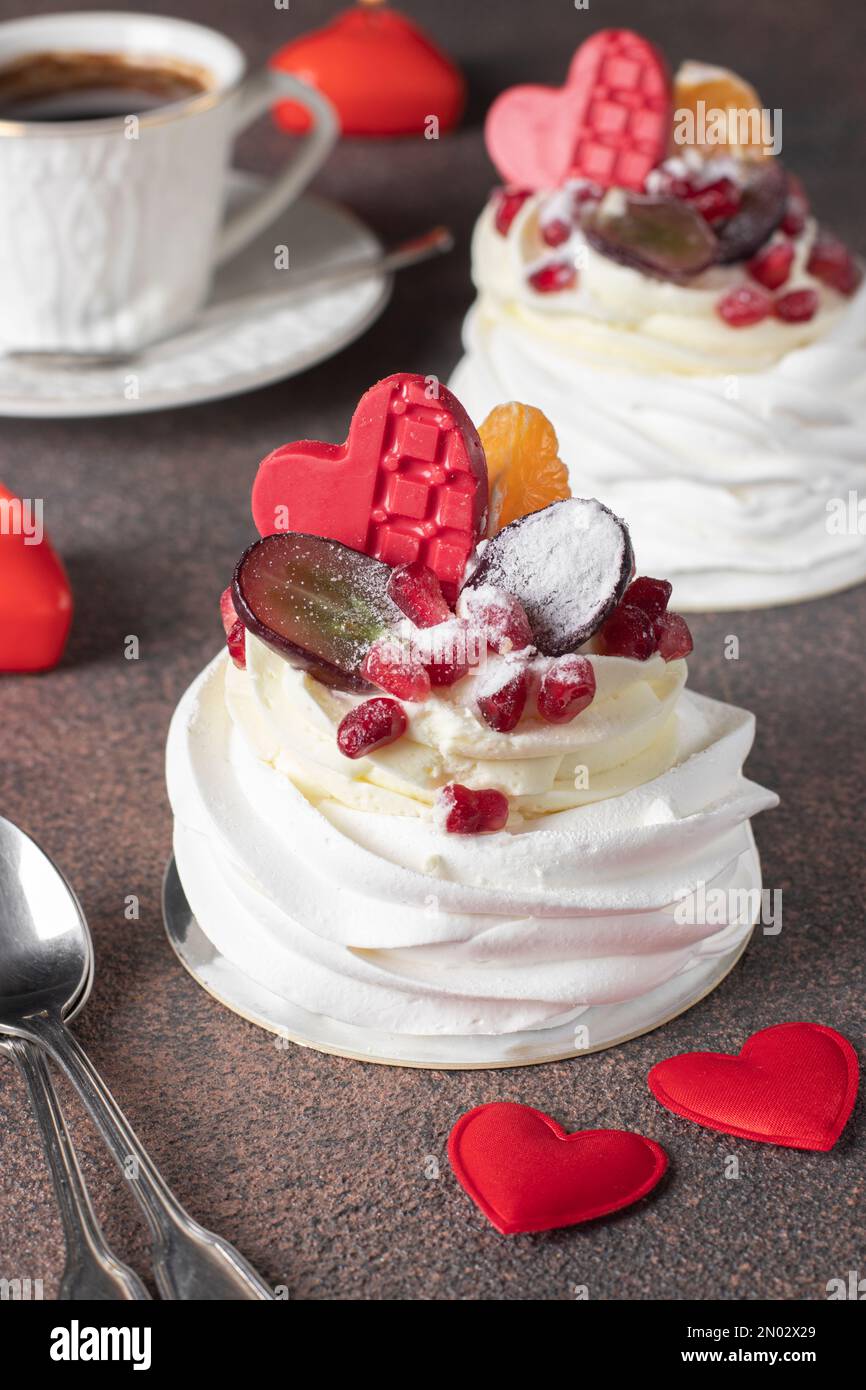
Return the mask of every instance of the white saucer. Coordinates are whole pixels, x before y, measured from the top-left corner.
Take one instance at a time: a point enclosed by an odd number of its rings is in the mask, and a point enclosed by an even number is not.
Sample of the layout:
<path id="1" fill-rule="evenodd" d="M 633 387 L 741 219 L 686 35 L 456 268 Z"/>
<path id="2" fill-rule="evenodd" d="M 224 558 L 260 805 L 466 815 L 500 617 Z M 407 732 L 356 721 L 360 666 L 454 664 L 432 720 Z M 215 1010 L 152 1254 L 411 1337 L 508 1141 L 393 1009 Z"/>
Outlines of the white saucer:
<path id="1" fill-rule="evenodd" d="M 296 374 L 330 357 L 361 334 L 381 313 L 390 295 L 390 277 L 372 276 L 364 280 L 303 298 L 298 304 L 279 306 L 205 329 L 190 342 L 185 328 L 180 346 L 170 338 L 148 350 L 146 356 L 107 366 L 51 366 L 0 355 L 0 416 L 58 418 L 130 414 L 165 409 L 238 394 Z M 289 274 L 381 252 L 381 242 L 350 211 L 317 196 L 305 195 L 283 213 L 265 231 L 218 271 L 208 303 L 224 302 L 242 294 L 285 289 L 285 273 L 274 266 L 275 245 L 289 247 Z M 260 179 L 234 170 L 230 177 L 229 206 L 232 210 L 260 190 Z"/>
<path id="2" fill-rule="evenodd" d="M 184 966 L 205 990 L 235 1013 L 297 1045 L 355 1060 L 387 1065 L 446 1070 L 501 1069 L 575 1058 L 615 1046 L 658 1028 L 700 1001 L 723 980 L 746 950 L 751 933 L 729 953 L 708 958 L 646 994 L 621 1004 L 591 1005 L 578 1016 L 593 1046 L 575 1047 L 575 1020 L 551 1028 L 528 1031 L 506 1037 L 410 1036 L 362 1028 L 307 1011 L 277 995 L 239 969 L 218 950 L 202 930 L 190 908 L 173 858 L 168 862 L 163 885 L 163 917 L 169 941 Z M 760 885 L 757 853 L 753 846 L 755 882 Z"/>

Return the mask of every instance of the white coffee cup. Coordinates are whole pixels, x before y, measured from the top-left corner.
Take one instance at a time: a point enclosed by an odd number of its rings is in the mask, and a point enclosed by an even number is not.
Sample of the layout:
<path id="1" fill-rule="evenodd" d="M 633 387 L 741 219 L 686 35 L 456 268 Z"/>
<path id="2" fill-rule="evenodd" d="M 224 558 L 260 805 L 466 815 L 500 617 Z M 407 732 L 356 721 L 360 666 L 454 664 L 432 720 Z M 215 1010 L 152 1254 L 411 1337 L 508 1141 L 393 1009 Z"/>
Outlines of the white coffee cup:
<path id="1" fill-rule="evenodd" d="M 37 53 L 106 53 L 189 64 L 208 73 L 207 89 L 141 114 L 71 121 L 0 121 L 0 350 L 109 352 L 132 350 L 165 335 L 192 317 L 206 298 L 213 268 L 240 249 L 296 197 L 327 157 L 337 137 L 337 121 L 328 100 L 292 76 L 267 69 L 247 77 L 241 49 L 216 31 L 185 21 L 150 14 L 85 12 L 0 22 L 0 68 Z M 251 204 L 223 222 L 230 153 L 234 136 L 278 99 L 288 96 L 308 108 L 313 128 L 286 167 Z"/>

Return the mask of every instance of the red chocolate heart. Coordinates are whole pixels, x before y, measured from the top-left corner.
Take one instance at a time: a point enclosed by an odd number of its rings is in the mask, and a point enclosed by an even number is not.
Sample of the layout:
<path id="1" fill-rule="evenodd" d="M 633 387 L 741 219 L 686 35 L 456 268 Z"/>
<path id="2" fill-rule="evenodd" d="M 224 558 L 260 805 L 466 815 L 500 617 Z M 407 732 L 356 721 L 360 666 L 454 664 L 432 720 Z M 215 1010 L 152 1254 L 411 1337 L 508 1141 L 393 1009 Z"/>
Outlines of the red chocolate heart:
<path id="1" fill-rule="evenodd" d="M 717 1131 L 760 1142 L 801 1149 L 828 1151 L 834 1146 L 851 1113 L 858 1090 L 858 1060 L 852 1045 L 835 1030 L 814 1023 L 794 1022 L 767 1028 L 750 1036 L 738 1056 L 722 1053 L 700 1052 L 680 1054 L 657 1064 L 649 1073 L 648 1084 L 657 1101 L 676 1114 Z"/>
<path id="2" fill-rule="evenodd" d="M 37 540 L 37 532 L 27 535 L 21 521 L 27 519 L 20 501 L 0 483 L 0 672 L 40 671 L 55 666 L 62 656 L 72 617 L 72 596 L 66 573 L 46 534 Z"/>
<path id="3" fill-rule="evenodd" d="M 450 1133 L 448 1148 L 449 1159 L 459 1183 L 501 1234 L 539 1231 L 576 1224 L 610 1214 L 639 1200 L 655 1187 L 667 1168 L 667 1156 L 661 1146 L 637 1133 L 610 1129 L 579 1131 L 568 1135 L 548 1114 L 516 1103 L 493 1103 L 475 1108 L 460 1118 Z"/>
<path id="4" fill-rule="evenodd" d="M 420 560 L 436 573 L 448 598 L 454 599 L 468 559 L 486 526 L 488 497 L 486 460 L 478 434 L 460 402 L 441 384 L 432 395 L 428 377 L 398 373 L 379 382 L 364 394 L 355 410 L 346 442 L 340 446 L 308 440 L 283 445 L 262 460 L 252 491 L 253 518 L 262 536 L 287 529 L 331 538 L 393 566 Z"/>
<path id="5" fill-rule="evenodd" d="M 630 30 L 612 29 L 597 32 L 576 50 L 564 88 L 525 85 L 511 88 L 499 96 L 488 113 L 485 130 L 488 152 L 507 184 L 529 189 L 554 188 L 570 177 L 582 176 L 605 187 L 617 186 L 642 190 L 647 173 L 664 158 L 670 130 L 671 83 L 664 57 L 651 43 Z"/>

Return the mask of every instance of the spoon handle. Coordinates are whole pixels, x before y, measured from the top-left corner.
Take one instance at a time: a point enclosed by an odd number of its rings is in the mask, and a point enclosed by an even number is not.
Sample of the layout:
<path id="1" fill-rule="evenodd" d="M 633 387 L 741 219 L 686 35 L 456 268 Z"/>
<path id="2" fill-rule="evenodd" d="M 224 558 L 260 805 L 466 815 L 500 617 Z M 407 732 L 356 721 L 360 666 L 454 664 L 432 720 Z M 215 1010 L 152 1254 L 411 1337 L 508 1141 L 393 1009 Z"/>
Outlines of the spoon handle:
<path id="1" fill-rule="evenodd" d="M 142 1208 L 151 1233 L 154 1274 L 160 1294 L 166 1299 L 211 1300 L 275 1299 L 272 1290 L 227 1241 L 203 1228 L 189 1216 L 166 1184 L 77 1038 L 56 1018 L 39 1015 L 28 1019 L 28 1032 L 42 1044 L 71 1079 Z"/>
<path id="2" fill-rule="evenodd" d="M 21 1039 L 9 1038 L 3 1048 L 12 1055 L 26 1084 L 32 1110 L 40 1130 L 44 1149 L 55 1191 L 66 1243 L 66 1262 L 58 1296 L 61 1301 L 149 1300 L 149 1294 L 135 1273 L 111 1253 L 94 1212 L 43 1052 L 33 1044 Z"/>
<path id="3" fill-rule="evenodd" d="M 389 251 L 379 255 L 355 257 L 340 264 L 309 272 L 290 272 L 290 283 L 282 288 L 243 294 L 226 301 L 219 301 L 201 311 L 189 327 L 192 331 L 235 319 L 240 314 L 272 309 L 283 303 L 289 304 L 309 294 L 339 288 L 374 275 L 383 276 L 419 264 L 450 251 L 454 244 L 453 235 L 447 227 L 437 226 L 400 244 Z"/>

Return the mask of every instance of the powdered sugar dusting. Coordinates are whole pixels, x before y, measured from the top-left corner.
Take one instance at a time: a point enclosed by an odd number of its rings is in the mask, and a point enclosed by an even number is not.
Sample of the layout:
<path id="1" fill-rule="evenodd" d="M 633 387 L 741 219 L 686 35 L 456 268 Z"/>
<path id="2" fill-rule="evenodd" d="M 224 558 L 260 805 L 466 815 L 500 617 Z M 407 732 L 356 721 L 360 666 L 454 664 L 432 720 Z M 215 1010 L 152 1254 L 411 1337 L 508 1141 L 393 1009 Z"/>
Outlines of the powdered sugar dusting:
<path id="1" fill-rule="evenodd" d="M 477 586 L 465 587 L 458 598 L 458 612 L 469 624 L 483 632 L 493 651 L 504 654 L 529 647 L 532 641 L 532 633 L 528 618 L 522 606 L 514 596 L 490 584 L 481 582 Z"/>
<path id="2" fill-rule="evenodd" d="M 622 521 L 595 499 L 572 498 L 557 502 L 508 526 L 489 543 L 469 585 L 495 585 L 516 597 L 525 607 L 538 648 L 549 656 L 574 651 L 598 629 L 619 601 L 630 578 L 633 560 L 628 530 Z"/>
<path id="3" fill-rule="evenodd" d="M 477 676 L 474 693 L 476 698 L 488 698 L 499 693 L 529 664 L 522 655 L 503 657 L 491 657 Z"/>

